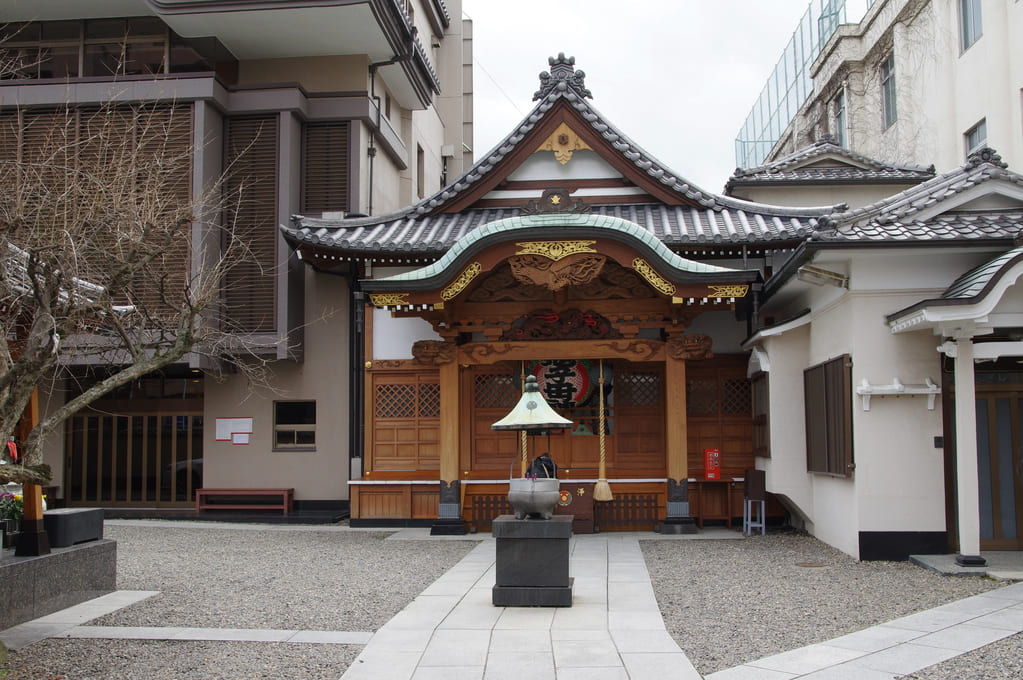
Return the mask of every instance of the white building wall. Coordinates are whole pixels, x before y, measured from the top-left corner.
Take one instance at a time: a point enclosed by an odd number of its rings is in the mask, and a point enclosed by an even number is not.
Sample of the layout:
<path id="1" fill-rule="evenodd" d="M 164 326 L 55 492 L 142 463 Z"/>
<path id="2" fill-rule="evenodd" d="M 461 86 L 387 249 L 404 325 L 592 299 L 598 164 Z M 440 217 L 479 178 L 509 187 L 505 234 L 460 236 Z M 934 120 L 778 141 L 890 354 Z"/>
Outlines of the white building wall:
<path id="1" fill-rule="evenodd" d="M 903 164 L 935 165 L 939 174 L 961 165 L 965 157 L 964 133 L 982 119 L 986 121 L 988 141 L 1012 167 L 1023 164 L 1023 45 L 1023 6 L 1018 2 L 987 0 L 982 1 L 983 35 L 965 51 L 960 48 L 958 3 L 945 0 L 876 0 L 860 23 L 841 27 L 811 69 L 814 90 L 768 159 L 772 161 L 812 142 L 825 132 L 835 133 L 831 103 L 840 90 L 846 93 L 848 148 L 879 160 Z M 897 121 L 887 128 L 883 127 L 879 65 L 891 53 L 895 54 Z"/>
<path id="2" fill-rule="evenodd" d="M 803 326 L 776 337 L 766 338 L 762 345 L 769 358 L 770 366 L 768 381 L 770 407 L 769 420 L 770 458 L 757 458 L 757 468 L 765 470 L 766 490 L 779 496 L 793 515 L 793 524 L 814 533 L 814 501 L 811 476 L 806 469 L 806 445 L 804 421 L 803 372 L 806 367 L 809 347 L 809 326 Z"/>
<path id="3" fill-rule="evenodd" d="M 858 531 L 941 531 L 945 529 L 943 449 L 934 447 L 934 437 L 942 435 L 941 395 L 929 411 L 926 396 L 871 397 L 868 412 L 863 409 L 863 397 L 855 396 L 853 404 L 853 432 L 856 466 L 853 473 L 858 497 Z M 916 295 L 862 294 L 850 294 L 849 309 L 855 331 L 852 375 L 854 388 L 864 380 L 873 385 L 888 385 L 897 377 L 904 384 L 923 384 L 927 378 L 940 385 L 940 354 L 935 350 L 940 340 L 928 333 L 892 335 L 883 321 L 886 313 L 908 306 L 921 299 Z"/>

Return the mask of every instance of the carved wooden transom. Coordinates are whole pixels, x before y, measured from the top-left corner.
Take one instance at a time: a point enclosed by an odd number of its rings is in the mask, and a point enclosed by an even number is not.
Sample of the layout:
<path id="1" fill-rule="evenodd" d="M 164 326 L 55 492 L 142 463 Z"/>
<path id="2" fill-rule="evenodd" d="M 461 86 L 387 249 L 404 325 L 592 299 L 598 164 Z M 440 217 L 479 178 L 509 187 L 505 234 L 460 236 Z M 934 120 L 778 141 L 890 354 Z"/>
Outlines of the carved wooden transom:
<path id="1" fill-rule="evenodd" d="M 566 291 L 568 300 L 646 299 L 655 297 L 655 293 L 645 281 L 632 270 L 623 267 L 613 260 L 607 260 L 586 283 L 568 281 L 562 290 Z M 498 267 L 488 276 L 479 281 L 466 299 L 471 302 L 523 302 L 550 301 L 554 299 L 553 292 L 558 289 L 545 286 L 538 281 L 519 280 L 513 272 L 511 264 L 506 262 Z M 564 272 L 554 272 L 568 276 L 577 275 L 586 268 L 581 265 Z M 551 265 L 561 264 L 542 258 Z"/>
<path id="2" fill-rule="evenodd" d="M 606 256 L 586 253 L 576 253 L 557 261 L 553 261 L 541 255 L 518 255 L 510 257 L 508 261 L 512 274 L 519 283 L 537 285 L 553 291 L 558 291 L 570 285 L 583 285 L 591 282 L 600 272 L 607 260 Z"/>
<path id="3" fill-rule="evenodd" d="M 593 311 L 583 311 L 576 309 L 557 311 L 551 309 L 535 310 L 517 319 L 503 335 L 501 340 L 584 340 L 622 337 L 609 320 Z"/>

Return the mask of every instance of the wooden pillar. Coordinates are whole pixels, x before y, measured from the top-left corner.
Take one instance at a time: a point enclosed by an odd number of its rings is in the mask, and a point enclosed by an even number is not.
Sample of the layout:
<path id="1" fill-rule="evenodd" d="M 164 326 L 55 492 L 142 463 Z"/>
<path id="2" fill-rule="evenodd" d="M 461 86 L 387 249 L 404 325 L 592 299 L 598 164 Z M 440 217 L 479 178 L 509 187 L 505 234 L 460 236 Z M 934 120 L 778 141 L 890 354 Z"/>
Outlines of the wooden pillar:
<path id="1" fill-rule="evenodd" d="M 440 431 L 439 435 L 440 453 L 440 478 L 442 482 L 457 482 L 459 478 L 459 387 L 460 383 L 458 362 L 450 361 L 440 365 L 439 375 L 440 397 Z"/>
<path id="2" fill-rule="evenodd" d="M 956 476 L 959 552 L 955 561 L 964 566 L 983 566 L 987 561 L 980 555 L 980 518 L 975 383 L 973 342 L 971 337 L 956 339 L 955 376 Z"/>
<path id="3" fill-rule="evenodd" d="M 459 535 L 465 533 L 464 525 L 461 518 L 459 466 L 460 462 L 460 368 L 458 363 L 453 360 L 440 365 L 439 372 L 440 404 L 440 425 L 439 440 L 440 452 L 439 475 L 440 479 L 438 516 L 431 529 L 431 535 Z"/>
<path id="4" fill-rule="evenodd" d="M 696 531 L 695 523 L 690 515 L 688 499 L 688 439 L 686 385 L 686 359 L 674 358 L 669 354 L 665 359 L 665 434 L 668 506 L 665 521 L 662 527 L 662 533 L 692 533 Z"/>
<path id="5" fill-rule="evenodd" d="M 36 556 L 49 554 L 51 551 L 43 520 L 42 486 L 27 483 L 22 486 L 23 514 L 21 524 L 21 530 L 15 552 L 16 556 Z M 38 405 L 38 390 L 33 392 L 18 428 L 19 438 L 23 443 L 39 420 Z"/>
<path id="6" fill-rule="evenodd" d="M 665 362 L 665 391 L 666 403 L 665 426 L 665 438 L 667 461 L 667 477 L 679 484 L 688 478 L 688 452 L 686 398 L 686 361 L 682 359 L 675 359 L 668 357 Z"/>

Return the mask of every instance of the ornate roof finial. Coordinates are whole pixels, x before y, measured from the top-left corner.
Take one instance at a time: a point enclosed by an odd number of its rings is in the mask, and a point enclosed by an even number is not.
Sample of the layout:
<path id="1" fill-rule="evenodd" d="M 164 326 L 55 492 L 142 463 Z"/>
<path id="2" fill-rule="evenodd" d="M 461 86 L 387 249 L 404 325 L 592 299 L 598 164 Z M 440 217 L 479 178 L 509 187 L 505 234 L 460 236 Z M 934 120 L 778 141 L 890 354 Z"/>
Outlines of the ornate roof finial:
<path id="1" fill-rule="evenodd" d="M 839 146 L 837 138 L 833 135 L 829 133 L 824 133 L 819 135 L 816 142 L 818 145 L 829 144 Z"/>
<path id="2" fill-rule="evenodd" d="M 584 85 L 585 73 L 581 70 L 576 71 L 574 67 L 575 57 L 565 57 L 565 53 L 559 53 L 557 58 L 549 57 L 550 72 L 542 72 L 539 76 L 541 84 L 539 89 L 533 96 L 534 101 L 545 98 L 553 91 L 565 92 L 570 89 L 575 92 L 578 96 L 592 99 L 592 94 Z"/>
<path id="3" fill-rule="evenodd" d="M 984 147 L 969 154 L 965 167 L 968 168 L 974 168 L 978 166 L 982 163 L 990 163 L 998 166 L 1004 169 L 1008 168 L 1008 164 L 1004 162 L 999 154 L 993 149 L 989 147 Z"/>

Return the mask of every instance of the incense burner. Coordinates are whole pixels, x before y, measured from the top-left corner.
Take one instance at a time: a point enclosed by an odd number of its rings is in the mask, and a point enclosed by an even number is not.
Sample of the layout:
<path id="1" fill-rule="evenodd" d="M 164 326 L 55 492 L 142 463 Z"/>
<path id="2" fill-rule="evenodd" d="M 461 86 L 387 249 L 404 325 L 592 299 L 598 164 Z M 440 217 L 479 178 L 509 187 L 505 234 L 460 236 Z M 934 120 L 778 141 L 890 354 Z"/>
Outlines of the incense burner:
<path id="1" fill-rule="evenodd" d="M 514 510 L 516 519 L 532 518 L 551 519 L 560 497 L 560 481 L 555 478 L 510 478 L 509 483 L 508 499 Z"/>

